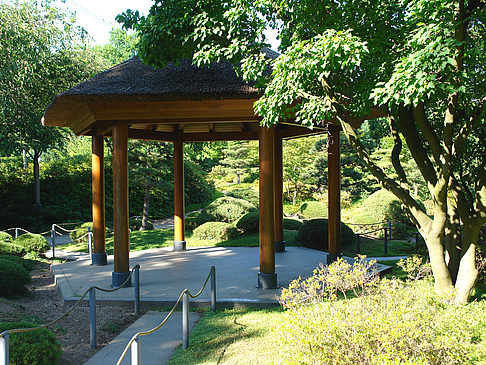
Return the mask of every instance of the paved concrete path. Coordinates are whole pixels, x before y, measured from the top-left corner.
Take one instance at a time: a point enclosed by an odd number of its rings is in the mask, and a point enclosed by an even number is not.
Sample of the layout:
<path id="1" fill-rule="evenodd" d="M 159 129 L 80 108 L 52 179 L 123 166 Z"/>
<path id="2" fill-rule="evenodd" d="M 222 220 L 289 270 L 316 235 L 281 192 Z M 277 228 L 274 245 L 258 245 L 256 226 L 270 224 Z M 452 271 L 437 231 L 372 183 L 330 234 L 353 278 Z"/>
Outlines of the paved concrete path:
<path id="1" fill-rule="evenodd" d="M 181 312 L 174 312 L 161 329 L 149 335 L 140 337 L 140 343 L 141 365 L 161 365 L 167 363 L 176 347 L 182 343 L 182 316 Z M 129 327 L 118 336 L 89 359 L 84 365 L 109 365 L 116 364 L 126 345 L 135 333 L 151 329 L 159 325 L 168 313 L 166 312 L 148 312 Z M 191 330 L 202 315 L 199 312 L 189 312 L 189 324 Z M 130 364 L 130 352 L 129 350 L 121 364 L 126 365 Z"/>

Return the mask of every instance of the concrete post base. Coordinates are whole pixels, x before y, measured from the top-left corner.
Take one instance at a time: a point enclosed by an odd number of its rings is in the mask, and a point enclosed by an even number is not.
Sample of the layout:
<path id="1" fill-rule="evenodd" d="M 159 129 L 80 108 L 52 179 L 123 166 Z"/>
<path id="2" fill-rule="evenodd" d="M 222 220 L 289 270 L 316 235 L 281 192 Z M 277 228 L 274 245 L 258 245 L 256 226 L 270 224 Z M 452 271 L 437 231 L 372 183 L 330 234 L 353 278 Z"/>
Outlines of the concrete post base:
<path id="1" fill-rule="evenodd" d="M 277 241 L 274 243 L 275 247 L 275 252 L 286 252 L 285 247 L 285 241 Z"/>
<path id="2" fill-rule="evenodd" d="M 174 251 L 182 251 L 186 250 L 186 241 L 174 241 L 173 248 Z"/>
<path id="3" fill-rule="evenodd" d="M 121 286 L 126 281 L 130 274 L 130 272 L 112 272 L 112 287 L 117 288 Z M 131 279 L 124 285 L 122 286 L 124 287 L 131 287 Z"/>
<path id="4" fill-rule="evenodd" d="M 263 289 L 274 289 L 278 288 L 277 283 L 277 274 L 275 273 L 260 273 L 259 271 L 258 276 L 258 286 L 256 287 Z"/>
<path id="5" fill-rule="evenodd" d="M 91 260 L 92 258 L 92 262 L 91 265 L 98 266 L 108 265 L 107 264 L 107 254 L 105 253 L 92 253 Z"/>

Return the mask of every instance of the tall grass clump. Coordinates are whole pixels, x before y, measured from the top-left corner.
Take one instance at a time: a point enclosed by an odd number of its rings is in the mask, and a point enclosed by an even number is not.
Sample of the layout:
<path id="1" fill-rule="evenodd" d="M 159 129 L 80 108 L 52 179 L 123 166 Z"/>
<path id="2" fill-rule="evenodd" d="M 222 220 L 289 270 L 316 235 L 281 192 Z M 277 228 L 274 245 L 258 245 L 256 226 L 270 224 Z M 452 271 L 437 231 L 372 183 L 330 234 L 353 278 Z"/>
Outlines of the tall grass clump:
<path id="1" fill-rule="evenodd" d="M 339 259 L 329 266 L 316 269 L 312 278 L 295 280 L 282 292 L 281 301 L 286 311 L 280 326 L 279 337 L 287 351 L 283 355 L 288 363 L 311 364 L 482 364 L 486 355 L 486 328 L 485 301 L 462 306 L 453 305 L 443 298 L 435 297 L 431 280 L 406 281 L 380 279 L 371 271 L 372 263 L 359 260 L 353 265 Z M 413 267 L 417 268 L 416 263 L 409 263 Z"/>

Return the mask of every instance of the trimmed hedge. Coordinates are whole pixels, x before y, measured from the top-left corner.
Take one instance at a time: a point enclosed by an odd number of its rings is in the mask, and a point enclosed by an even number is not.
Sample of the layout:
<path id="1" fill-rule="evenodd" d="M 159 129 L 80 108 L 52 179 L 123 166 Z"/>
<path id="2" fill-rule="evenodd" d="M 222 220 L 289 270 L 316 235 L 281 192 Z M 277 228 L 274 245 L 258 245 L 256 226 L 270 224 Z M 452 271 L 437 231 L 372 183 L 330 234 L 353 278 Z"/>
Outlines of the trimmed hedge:
<path id="1" fill-rule="evenodd" d="M 236 228 L 242 232 L 244 234 L 255 233 L 259 231 L 259 212 L 249 212 L 242 216 L 237 220 L 235 224 Z"/>
<path id="2" fill-rule="evenodd" d="M 13 239 L 12 235 L 9 234 L 9 233 L 2 231 L 0 231 L 0 244 L 5 243 L 12 243 Z"/>
<path id="3" fill-rule="evenodd" d="M 328 249 L 328 219 L 313 219 L 304 223 L 299 230 L 297 236 L 297 241 L 301 243 L 305 247 L 311 248 L 323 251 Z M 343 223 L 341 223 L 341 237 L 342 245 L 352 245 L 355 241 L 355 235 L 351 228 Z"/>
<path id="4" fill-rule="evenodd" d="M 211 221 L 211 218 L 203 211 L 196 211 L 189 213 L 185 218 L 185 228 L 191 230 L 193 230 L 204 223 Z"/>
<path id="5" fill-rule="evenodd" d="M 19 245 L 12 243 L 0 243 L 0 254 L 3 255 L 9 255 L 24 256 L 26 253 L 26 249 L 23 247 Z"/>
<path id="6" fill-rule="evenodd" d="M 232 223 L 234 222 L 247 213 L 259 211 L 256 207 L 248 201 L 231 197 L 221 197 L 212 202 L 209 206 L 204 209 L 204 213 L 208 215 L 212 221 L 216 221 L 223 222 Z"/>
<path id="7" fill-rule="evenodd" d="M 299 230 L 301 226 L 302 228 L 303 223 L 299 220 L 294 218 L 284 218 L 283 221 L 284 229 L 289 230 Z"/>
<path id="8" fill-rule="evenodd" d="M 358 214 L 353 219 L 353 223 L 360 224 L 371 224 L 386 221 L 392 221 L 392 238 L 407 238 L 417 230 L 408 218 L 401 207 L 401 202 L 391 193 L 384 189 L 381 189 L 370 195 L 363 203 Z M 376 232 L 376 233 L 379 238 L 383 238 L 384 234 L 383 230 Z M 365 230 L 369 230 L 368 226 Z"/>
<path id="9" fill-rule="evenodd" d="M 132 231 L 136 231 L 140 230 L 142 223 L 142 219 L 140 218 L 130 218 L 129 221 L 129 229 Z M 146 230 L 154 230 L 154 228 L 153 224 L 149 221 L 148 221 L 146 226 Z"/>
<path id="10" fill-rule="evenodd" d="M 230 191 L 226 193 L 226 195 L 232 197 L 245 200 L 251 203 L 257 207 L 258 209 L 259 205 L 259 193 L 256 191 L 250 188 L 239 188 Z"/>
<path id="11" fill-rule="evenodd" d="M 16 238 L 13 242 L 14 244 L 19 245 L 25 248 L 29 252 L 34 252 L 40 254 L 42 254 L 47 251 L 50 247 L 46 238 L 38 234 L 26 233 Z"/>
<path id="12" fill-rule="evenodd" d="M 194 229 L 193 237 L 200 240 L 213 240 L 224 241 L 238 236 L 238 231 L 236 227 L 228 223 L 222 222 L 207 222 Z"/>
<path id="13" fill-rule="evenodd" d="M 23 294 L 26 290 L 24 286 L 30 281 L 30 273 L 20 264 L 10 260 L 6 259 L 0 259 L 0 296 L 9 297 L 21 294 Z"/>
<path id="14" fill-rule="evenodd" d="M 62 352 L 61 347 L 52 331 L 46 328 L 28 332 L 16 333 L 9 335 L 10 343 L 10 365 L 48 365 L 57 364 L 60 356 Z M 30 328 L 37 327 L 37 324 L 26 322 L 2 322 L 0 325 L 0 332 L 10 329 Z"/>
<path id="15" fill-rule="evenodd" d="M 303 217 L 308 219 L 319 218 L 328 218 L 328 207 L 324 204 L 317 201 L 308 201 L 302 203 L 299 208 L 299 211 Z"/>
<path id="16" fill-rule="evenodd" d="M 33 261 L 26 259 L 21 258 L 21 257 L 8 254 L 6 255 L 0 254 L 0 259 L 7 260 L 14 262 L 15 262 L 21 265 L 26 269 L 30 271 L 33 267 Z"/>

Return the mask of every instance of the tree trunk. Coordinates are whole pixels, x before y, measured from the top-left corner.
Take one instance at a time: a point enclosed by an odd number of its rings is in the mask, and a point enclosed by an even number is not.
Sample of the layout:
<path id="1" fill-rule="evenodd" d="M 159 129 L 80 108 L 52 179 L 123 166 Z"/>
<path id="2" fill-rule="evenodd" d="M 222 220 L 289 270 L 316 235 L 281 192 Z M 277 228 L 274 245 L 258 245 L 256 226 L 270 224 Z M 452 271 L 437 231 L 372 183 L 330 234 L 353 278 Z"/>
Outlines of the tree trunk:
<path id="1" fill-rule="evenodd" d="M 292 205 L 296 205 L 297 203 L 297 190 L 294 190 L 292 197 Z"/>
<path id="2" fill-rule="evenodd" d="M 462 248 L 461 250 L 462 256 L 460 260 L 459 268 L 455 285 L 456 292 L 456 296 L 455 300 L 456 304 L 466 304 L 469 299 L 472 290 L 476 282 L 478 275 L 478 271 L 476 267 L 476 244 L 478 240 L 481 224 L 465 224 L 462 240 Z"/>
<path id="3" fill-rule="evenodd" d="M 453 285 L 451 277 L 447 266 L 445 260 L 444 250 L 442 244 L 440 235 L 439 237 L 430 233 L 426 234 L 421 232 L 424 239 L 426 243 L 429 254 L 430 261 L 431 267 L 435 281 L 434 287 L 436 292 L 440 294 L 444 294 L 448 295 L 452 293 Z"/>
<path id="4" fill-rule="evenodd" d="M 149 214 L 150 194 L 150 186 L 151 188 L 150 179 L 150 174 L 147 178 L 147 181 L 145 185 L 144 205 L 143 206 L 142 219 L 141 226 L 139 230 L 143 231 L 147 230 L 148 218 Z"/>
<path id="5" fill-rule="evenodd" d="M 236 183 L 238 186 L 240 183 L 240 176 L 239 172 L 236 172 L 236 178 L 237 176 Z"/>
<path id="6" fill-rule="evenodd" d="M 23 167 L 23 169 L 26 170 L 28 169 L 27 152 L 24 148 L 22 151 Z"/>

